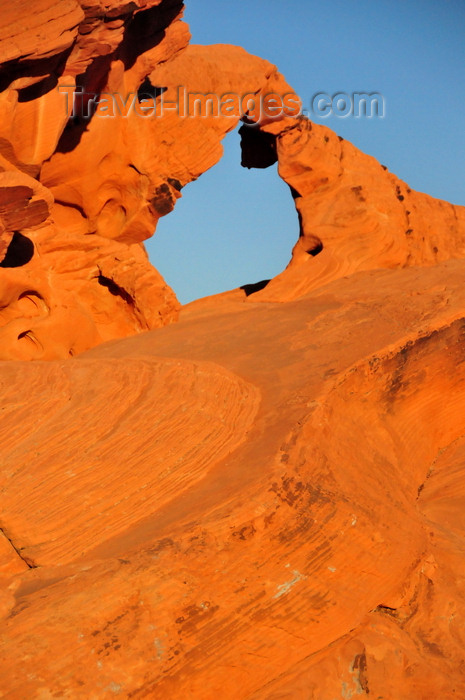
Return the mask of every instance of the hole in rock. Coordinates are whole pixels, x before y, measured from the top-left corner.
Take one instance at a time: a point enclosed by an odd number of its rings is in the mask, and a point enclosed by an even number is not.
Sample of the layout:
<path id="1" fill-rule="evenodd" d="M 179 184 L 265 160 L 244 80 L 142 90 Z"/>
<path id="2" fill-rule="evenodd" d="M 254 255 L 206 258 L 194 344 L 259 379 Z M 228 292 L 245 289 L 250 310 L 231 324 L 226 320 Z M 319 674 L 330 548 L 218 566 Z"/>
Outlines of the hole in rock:
<path id="1" fill-rule="evenodd" d="M 21 332 L 18 336 L 18 340 L 25 340 L 27 345 L 30 347 L 35 347 L 33 348 L 41 350 L 42 346 L 34 334 L 31 330 Z"/>
<path id="2" fill-rule="evenodd" d="M 18 336 L 18 340 L 21 339 L 29 337 L 31 331 L 23 331 L 25 332 L 21 332 Z"/>
<path id="3" fill-rule="evenodd" d="M 151 261 L 184 304 L 196 299 L 240 287 L 249 295 L 264 287 L 267 281 L 281 272 L 290 260 L 292 249 L 298 237 L 299 226 L 293 200 L 288 187 L 279 177 L 276 163 L 265 169 L 247 169 L 241 166 L 240 134 L 234 130 L 223 139 L 224 154 L 219 163 L 183 189 L 183 198 L 177 201 L 173 212 L 160 219 L 155 235 L 145 243 Z M 263 141 L 262 147 L 272 161 L 268 143 Z"/>
<path id="4" fill-rule="evenodd" d="M 18 295 L 17 307 L 21 309 L 22 313 L 35 315 L 39 315 L 42 313 L 47 313 L 49 310 L 48 306 L 40 293 L 33 290 L 27 290 Z"/>
<path id="5" fill-rule="evenodd" d="M 241 137 L 242 165 L 247 168 L 255 168 L 264 169 L 274 165 L 277 161 L 276 141 L 274 135 L 263 132 L 256 128 L 244 126 L 239 129 Z"/>
<path id="6" fill-rule="evenodd" d="M 148 99 L 155 99 L 161 95 L 168 89 L 165 87 L 154 86 L 151 82 L 148 76 L 147 76 L 142 83 L 139 88 L 137 92 L 138 100 L 140 101 Z"/>
<path id="7" fill-rule="evenodd" d="M 245 293 L 247 297 L 263 289 L 268 285 L 271 280 L 263 280 L 259 282 L 255 283 L 242 285 L 241 288 Z"/>
<path id="8" fill-rule="evenodd" d="M 311 241 L 310 239 L 309 244 L 307 247 L 306 252 L 313 257 L 318 255 L 323 249 L 323 244 L 321 240 L 317 237 L 313 236 Z"/>
<path id="9" fill-rule="evenodd" d="M 106 287 L 113 296 L 118 296 L 124 300 L 127 304 L 133 306 L 134 302 L 130 294 L 123 289 L 123 288 L 116 284 L 113 280 L 102 275 L 99 275 L 97 278 L 98 283 L 103 286 Z"/>
<path id="10" fill-rule="evenodd" d="M 15 232 L 11 240 L 4 258 L 0 263 L 0 267 L 7 268 L 13 268 L 20 267 L 27 264 L 32 258 L 34 254 L 34 245 L 31 240 L 19 232 Z"/>

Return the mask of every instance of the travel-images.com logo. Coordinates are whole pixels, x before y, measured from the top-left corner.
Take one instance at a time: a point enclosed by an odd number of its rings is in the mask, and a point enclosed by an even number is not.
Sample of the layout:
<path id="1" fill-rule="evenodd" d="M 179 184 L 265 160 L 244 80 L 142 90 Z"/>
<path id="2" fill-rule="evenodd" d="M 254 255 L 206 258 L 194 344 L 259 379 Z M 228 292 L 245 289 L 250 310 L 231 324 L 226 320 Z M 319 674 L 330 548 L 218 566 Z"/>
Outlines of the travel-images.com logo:
<path id="1" fill-rule="evenodd" d="M 90 93 L 74 86 L 58 86 L 66 102 L 66 111 L 73 118 L 86 121 L 92 117 L 109 118 L 121 117 L 126 118 L 131 115 L 147 119 L 164 116 L 169 113 L 175 113 L 181 118 L 228 118 L 241 119 L 247 123 L 253 124 L 284 117 L 298 117 L 304 115 L 317 118 L 338 117 L 385 117 L 385 101 L 380 93 L 355 92 L 351 94 L 340 92 L 331 95 L 321 92 L 315 94 L 310 103 L 310 110 L 304 109 L 302 101 L 295 93 L 287 93 L 283 95 L 276 93 L 263 94 L 248 93 L 241 95 L 229 92 L 223 94 L 190 92 L 183 86 L 178 87 L 175 100 L 166 100 L 164 96 L 167 88 L 156 88 L 144 82 L 137 92 L 132 92 L 124 96 L 117 92 Z"/>

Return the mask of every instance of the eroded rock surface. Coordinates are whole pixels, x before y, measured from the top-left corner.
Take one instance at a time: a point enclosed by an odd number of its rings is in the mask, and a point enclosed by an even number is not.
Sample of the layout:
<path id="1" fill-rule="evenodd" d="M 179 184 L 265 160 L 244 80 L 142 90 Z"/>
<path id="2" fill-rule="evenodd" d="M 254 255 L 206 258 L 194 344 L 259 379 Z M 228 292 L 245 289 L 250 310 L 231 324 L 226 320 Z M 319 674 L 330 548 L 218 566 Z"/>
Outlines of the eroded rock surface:
<path id="1" fill-rule="evenodd" d="M 288 268 L 266 285 L 251 285 L 180 308 L 174 294 L 146 258 L 143 243 L 175 205 L 182 189 L 220 159 L 222 138 L 240 119 L 235 115 L 197 117 L 168 110 L 152 119 L 141 117 L 142 92 L 135 111 L 104 118 L 88 96 L 153 90 L 158 104 L 174 102 L 180 84 L 193 93 L 284 94 L 292 91 L 273 65 L 234 46 L 192 47 L 178 0 L 88 2 L 40 0 L 34 8 L 15 0 L 0 20 L 0 310 L 2 415 L 0 449 L 0 696 L 7 698 L 191 698 L 197 700 L 326 700 L 364 696 L 394 700 L 449 700 L 465 697 L 463 557 L 465 553 L 464 472 L 465 209 L 414 192 L 374 160 L 327 129 L 300 118 L 264 118 L 243 128 L 243 166 L 265 168 L 275 161 L 294 198 L 302 227 Z M 77 85 L 85 90 L 75 115 L 65 93 Z"/>
<path id="2" fill-rule="evenodd" d="M 297 121 L 284 120 L 287 126 L 281 124 L 263 125 L 262 131 L 276 135 L 276 147 L 280 176 L 290 185 L 300 222 L 300 236 L 294 248 L 290 265 L 260 295 L 262 299 L 279 301 L 295 298 L 334 279 L 361 270 L 415 266 L 429 266 L 448 259 L 462 259 L 465 254 L 465 207 L 451 204 L 414 191 L 372 157 L 365 154 L 324 126 L 313 124 L 305 118 Z"/>
<path id="3" fill-rule="evenodd" d="M 325 286 L 294 302 L 250 304 L 230 300 L 225 309 L 214 299 L 209 311 L 186 308 L 177 324 L 95 349 L 70 362 L 4 363 L 2 469 L 4 606 L 2 687 L 13 697 L 39 697 L 46 692 L 108 698 L 117 687 L 122 697 L 265 698 L 349 697 L 361 693 L 402 699 L 455 696 L 465 691 L 462 663 L 463 593 L 460 582 L 463 530 L 460 502 L 463 383 L 464 294 L 462 260 L 425 268 L 361 272 Z M 17 397 L 18 383 L 27 381 L 28 395 Z"/>

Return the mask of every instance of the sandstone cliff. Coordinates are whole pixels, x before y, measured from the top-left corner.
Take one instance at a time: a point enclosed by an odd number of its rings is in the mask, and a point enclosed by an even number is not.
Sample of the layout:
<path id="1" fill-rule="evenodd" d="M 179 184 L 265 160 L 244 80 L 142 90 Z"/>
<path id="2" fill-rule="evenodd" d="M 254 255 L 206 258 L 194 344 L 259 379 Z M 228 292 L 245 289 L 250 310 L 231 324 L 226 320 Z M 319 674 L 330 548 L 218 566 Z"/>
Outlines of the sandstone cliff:
<path id="1" fill-rule="evenodd" d="M 0 550 L 1 698 L 191 698 L 197 700 L 325 700 L 363 696 L 393 700 L 449 700 L 465 697 L 463 555 L 464 447 L 465 209 L 415 192 L 373 159 L 325 128 L 292 116 L 256 118 L 251 112 L 242 128 L 244 167 L 265 167 L 276 161 L 297 208 L 301 229 L 287 269 L 266 285 L 249 286 L 180 308 L 174 293 L 148 261 L 143 245 L 189 184 L 221 158 L 223 136 L 238 125 L 239 115 L 197 117 L 168 110 L 151 120 L 139 115 L 147 89 L 159 103 L 175 101 L 179 85 L 194 93 L 281 94 L 293 92 L 273 65 L 231 46 L 192 47 L 179 0 L 39 1 L 36 7 L 14 0 L 0 20 L 0 312 L 2 405 Z M 134 95 L 136 110 L 105 118 L 91 95 Z M 73 105 L 70 95 L 77 86 L 83 89 Z"/>

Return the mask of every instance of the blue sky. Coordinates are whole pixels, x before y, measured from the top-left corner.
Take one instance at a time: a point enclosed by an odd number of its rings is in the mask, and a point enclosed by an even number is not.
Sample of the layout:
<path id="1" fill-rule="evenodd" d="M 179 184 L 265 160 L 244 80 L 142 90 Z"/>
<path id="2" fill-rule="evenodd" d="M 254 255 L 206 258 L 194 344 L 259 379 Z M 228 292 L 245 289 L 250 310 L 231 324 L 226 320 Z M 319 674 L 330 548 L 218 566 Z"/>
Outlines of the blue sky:
<path id="1" fill-rule="evenodd" d="M 314 93 L 380 92 L 385 98 L 386 112 L 383 119 L 337 118 L 316 119 L 379 160 L 413 188 L 457 204 L 465 205 L 465 77 L 465 2 L 461 0 L 291 0 L 254 0 L 248 3 L 219 2 L 215 0 L 186 0 L 185 18 L 191 29 L 193 44 L 233 43 L 274 63 L 309 108 Z M 298 234 L 297 219 L 288 187 L 278 178 L 275 166 L 265 170 L 248 170 L 240 167 L 239 138 L 236 131 L 224 139 L 225 155 L 220 163 L 185 188 L 175 210 L 160 221 L 155 236 L 146 244 L 151 261 L 174 289 L 182 303 L 276 275 L 285 267 Z"/>

